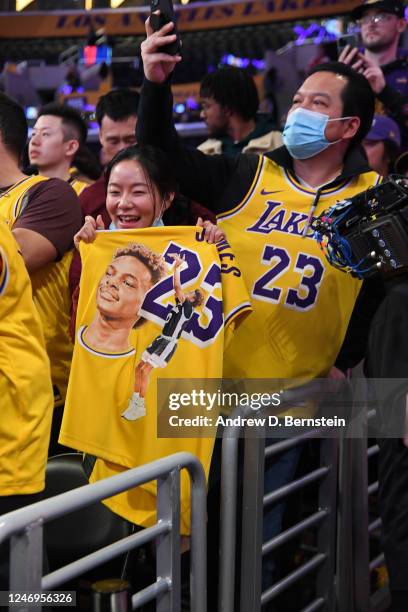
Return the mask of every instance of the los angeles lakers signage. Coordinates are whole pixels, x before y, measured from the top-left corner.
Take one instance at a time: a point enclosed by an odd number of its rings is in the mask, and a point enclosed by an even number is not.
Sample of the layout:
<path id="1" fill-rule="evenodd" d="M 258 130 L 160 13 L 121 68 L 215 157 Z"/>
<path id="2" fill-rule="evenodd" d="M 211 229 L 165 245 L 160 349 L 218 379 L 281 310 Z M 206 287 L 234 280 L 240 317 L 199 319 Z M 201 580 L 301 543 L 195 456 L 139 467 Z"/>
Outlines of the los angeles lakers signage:
<path id="1" fill-rule="evenodd" d="M 176 6 L 178 26 L 181 31 L 212 29 L 296 19 L 302 19 L 350 12 L 361 1 L 357 0 L 250 0 L 243 2 L 196 3 L 188 6 Z M 148 15 L 148 7 L 141 8 L 92 11 L 66 11 L 59 13 L 55 12 L 51 14 L 31 12 L 27 13 L 2 15 L 0 22 L 0 37 L 11 38 L 66 37 L 86 36 L 92 24 L 96 29 L 103 27 L 107 35 L 140 35 L 144 33 L 144 23 Z"/>

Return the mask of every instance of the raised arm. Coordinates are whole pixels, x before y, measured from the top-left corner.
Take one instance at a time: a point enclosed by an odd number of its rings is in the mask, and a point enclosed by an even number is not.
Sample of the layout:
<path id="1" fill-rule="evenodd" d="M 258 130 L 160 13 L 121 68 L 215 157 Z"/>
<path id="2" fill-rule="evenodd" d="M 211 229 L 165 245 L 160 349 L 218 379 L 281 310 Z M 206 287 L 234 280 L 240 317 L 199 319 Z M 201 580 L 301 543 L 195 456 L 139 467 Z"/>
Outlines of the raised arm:
<path id="1" fill-rule="evenodd" d="M 138 109 L 137 138 L 139 143 L 157 146 L 169 154 L 180 189 L 181 193 L 202 204 L 216 213 L 231 209 L 241 202 L 249 190 L 257 168 L 258 156 L 242 155 L 232 159 L 223 155 L 207 156 L 196 150 L 185 147 L 178 136 L 173 123 L 173 100 L 169 80 L 174 67 L 182 59 L 178 56 L 171 56 L 160 52 L 160 47 L 173 41 L 171 33 L 174 24 L 169 23 L 157 32 L 153 32 L 147 19 L 146 26 L 147 39 L 142 43 L 142 54 L 145 76 Z"/>
<path id="2" fill-rule="evenodd" d="M 173 253 L 168 255 L 173 258 L 174 262 L 173 273 L 173 285 L 176 297 L 181 304 L 183 304 L 186 298 L 185 294 L 182 290 L 180 279 L 180 268 L 184 262 L 184 258 L 178 254 Z"/>

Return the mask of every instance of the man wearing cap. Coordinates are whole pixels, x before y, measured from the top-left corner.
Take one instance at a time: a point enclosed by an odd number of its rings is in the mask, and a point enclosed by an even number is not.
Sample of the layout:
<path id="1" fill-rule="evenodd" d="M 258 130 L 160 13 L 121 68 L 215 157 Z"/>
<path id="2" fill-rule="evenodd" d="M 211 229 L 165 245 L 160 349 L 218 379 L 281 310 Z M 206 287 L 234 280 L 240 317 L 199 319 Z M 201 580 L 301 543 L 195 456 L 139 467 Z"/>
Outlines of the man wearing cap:
<path id="1" fill-rule="evenodd" d="M 390 116 L 398 123 L 401 132 L 403 149 L 408 149 L 408 51 L 398 48 L 399 40 L 406 27 L 406 21 L 404 17 L 404 5 L 402 0 L 368 0 L 353 10 L 350 17 L 360 25 L 363 50 L 347 46 L 341 54 L 339 60 L 351 65 L 368 79 L 377 99 L 377 112 Z"/>
<path id="2" fill-rule="evenodd" d="M 381 175 L 386 176 L 393 172 L 394 164 L 400 151 L 401 140 L 400 131 L 396 122 L 384 115 L 380 115 L 376 114 L 369 132 L 363 142 L 364 147 L 370 167 Z"/>

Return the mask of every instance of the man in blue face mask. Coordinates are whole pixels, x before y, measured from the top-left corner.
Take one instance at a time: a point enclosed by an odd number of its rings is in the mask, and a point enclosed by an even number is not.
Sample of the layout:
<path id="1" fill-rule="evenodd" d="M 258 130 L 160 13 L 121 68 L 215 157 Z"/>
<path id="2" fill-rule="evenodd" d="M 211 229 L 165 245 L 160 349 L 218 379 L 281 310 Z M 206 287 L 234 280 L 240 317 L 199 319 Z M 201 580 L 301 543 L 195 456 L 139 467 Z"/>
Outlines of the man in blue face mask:
<path id="1" fill-rule="evenodd" d="M 198 151 L 185 148 L 180 141 L 172 123 L 172 100 L 169 77 L 181 57 L 162 54 L 159 47 L 174 40 L 170 23 L 154 34 L 147 21 L 147 38 L 141 45 L 146 80 L 142 86 L 137 129 L 137 142 L 157 145 L 169 153 L 182 192 L 215 212 L 239 261 L 253 303 L 253 311 L 236 332 L 225 354 L 224 373 L 226 378 L 302 379 L 307 380 L 328 375 L 335 363 L 361 286 L 360 282 L 336 271 L 331 270 L 312 238 L 310 223 L 312 217 L 336 202 L 365 190 L 379 180 L 379 176 L 370 170 L 360 144 L 370 128 L 374 112 L 374 95 L 368 81 L 345 64 L 334 63 L 317 66 L 295 94 L 284 133 L 285 146 L 263 155 L 240 154 L 232 158 L 224 155 L 207 156 Z M 266 465 L 265 490 L 270 491 L 292 479 L 300 455 L 295 449 Z M 279 504 L 264 516 L 264 538 L 269 539 L 280 530 L 283 506 Z M 211 581 L 210 598 L 214 602 L 214 583 Z"/>

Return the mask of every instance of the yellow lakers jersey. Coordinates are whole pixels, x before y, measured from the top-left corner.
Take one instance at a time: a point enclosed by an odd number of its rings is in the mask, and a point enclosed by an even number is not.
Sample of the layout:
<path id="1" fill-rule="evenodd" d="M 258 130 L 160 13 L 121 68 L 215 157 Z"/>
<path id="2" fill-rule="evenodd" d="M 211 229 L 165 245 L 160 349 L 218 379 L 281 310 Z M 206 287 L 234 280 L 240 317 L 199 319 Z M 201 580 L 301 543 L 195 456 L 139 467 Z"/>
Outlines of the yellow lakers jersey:
<path id="1" fill-rule="evenodd" d="M 47 352 L 50 359 L 56 402 L 62 402 L 65 396 L 67 386 L 73 347 L 69 337 L 70 301 L 68 278 L 69 269 L 72 258 L 72 252 L 67 252 L 59 262 L 54 262 L 47 265 L 31 274 L 34 301 L 39 312 L 42 323 Z M 39 182 L 49 179 L 41 176 L 31 176 L 24 179 L 0 195 L 0 213 L 7 221 L 11 229 L 24 208 L 25 197 L 29 189 Z"/>
<path id="2" fill-rule="evenodd" d="M 203 241 L 203 230 L 192 227 L 164 227 L 141 230 L 98 232 L 94 244 L 81 244 L 82 273 L 77 318 L 77 334 L 60 438 L 60 443 L 94 455 L 99 458 L 92 476 L 93 480 L 137 466 L 178 451 L 189 451 L 199 456 L 208 475 L 214 437 L 195 439 L 187 438 L 159 438 L 157 432 L 157 381 L 165 379 L 214 379 L 222 376 L 226 330 L 237 326 L 250 309 L 249 297 L 231 249 L 226 241 L 217 247 Z M 155 368 L 151 373 L 145 401 L 146 415 L 134 421 L 127 421 L 123 416 L 135 387 L 136 369 L 147 349 L 157 337 L 165 344 L 170 341 L 161 335 L 175 304 L 172 257 L 173 253 L 183 253 L 185 263 L 179 275 L 183 291 L 201 290 L 204 302 L 193 308 L 193 314 L 180 331 L 180 337 L 171 345 L 172 355 L 165 367 Z M 132 522 L 142 525 L 150 524 L 155 518 L 156 488 L 153 482 L 123 496 L 116 496 L 105 504 Z M 127 265 L 123 279 L 116 277 L 117 254 L 134 250 L 137 245 L 143 245 L 145 263 L 160 258 L 163 264 L 161 276 L 154 284 L 143 288 L 143 301 L 131 307 L 130 298 L 144 282 L 142 268 L 136 277 L 134 257 L 120 255 Z M 188 476 L 182 476 L 183 531 L 188 534 Z M 134 328 L 132 319 L 122 340 L 115 348 L 113 341 L 128 313 L 138 311 Z M 97 328 L 101 330 L 100 337 L 92 332 Z M 98 327 L 103 314 L 103 326 Z"/>
<path id="3" fill-rule="evenodd" d="M 0 487 L 1 495 L 15 495 L 36 493 L 44 489 L 44 480 L 48 449 L 53 402 L 53 398 L 49 360 L 46 353 L 40 320 L 32 299 L 30 280 L 16 242 L 5 222 L 0 220 L 0 392 L 2 415 L 0 422 Z"/>
<path id="4" fill-rule="evenodd" d="M 225 355 L 224 376 L 235 378 L 298 378 L 305 381 L 320 376 L 325 376 L 334 363 L 341 346 L 361 282 L 330 266 L 313 237 L 313 232 L 308 226 L 310 214 L 317 215 L 337 201 L 367 189 L 380 179 L 374 171 L 346 181 L 336 188 L 322 189 L 319 198 L 316 190 L 301 185 L 289 172 L 266 157 L 260 157 L 258 168 L 252 185 L 245 199 L 234 209 L 218 215 L 219 224 L 235 252 L 252 300 L 253 312 L 236 333 Z"/>
<path id="5" fill-rule="evenodd" d="M 69 183 L 76 193 L 79 196 L 85 188 L 89 187 L 89 183 L 84 182 L 79 180 L 75 178 L 70 178 Z"/>

